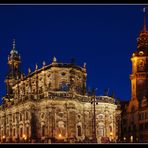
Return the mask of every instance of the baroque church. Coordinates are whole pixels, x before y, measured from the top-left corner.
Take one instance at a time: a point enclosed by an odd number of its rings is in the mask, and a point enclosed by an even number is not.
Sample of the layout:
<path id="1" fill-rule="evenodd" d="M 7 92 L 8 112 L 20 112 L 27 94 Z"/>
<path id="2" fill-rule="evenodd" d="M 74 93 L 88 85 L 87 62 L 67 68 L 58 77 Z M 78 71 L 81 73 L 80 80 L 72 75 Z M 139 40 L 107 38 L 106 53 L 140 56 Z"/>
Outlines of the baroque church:
<path id="1" fill-rule="evenodd" d="M 133 53 L 131 58 L 132 64 L 132 72 L 130 76 L 131 84 L 131 98 L 129 102 L 123 102 L 122 105 L 122 121 L 121 126 L 122 130 L 121 135 L 123 141 L 126 142 L 147 142 L 148 144 L 148 31 L 146 28 L 146 16 L 145 7 L 144 10 L 144 24 L 142 29 L 137 39 L 137 50 Z"/>
<path id="2" fill-rule="evenodd" d="M 21 58 L 16 48 L 15 40 L 14 39 L 12 49 L 8 57 L 8 61 L 9 71 L 7 75 L 5 80 L 6 88 L 6 94 L 3 98 L 3 103 L 0 107 L 0 141 L 6 143 L 14 142 L 18 143 L 25 142 L 25 143 L 30 142 L 37 143 L 35 142 L 43 143 L 66 142 L 86 142 L 90 141 L 101 142 L 102 138 L 107 138 L 111 140 L 117 140 L 120 136 L 120 126 L 121 116 L 120 103 L 114 98 L 107 95 L 105 96 L 97 96 L 94 94 L 89 95 L 86 90 L 86 81 L 87 77 L 86 64 L 82 67 L 75 65 L 75 63 L 58 63 L 57 59 L 54 56 L 52 63 L 48 65 L 44 62 L 42 67 L 39 69 L 37 64 L 33 72 L 29 67 L 27 76 L 20 71 Z"/>

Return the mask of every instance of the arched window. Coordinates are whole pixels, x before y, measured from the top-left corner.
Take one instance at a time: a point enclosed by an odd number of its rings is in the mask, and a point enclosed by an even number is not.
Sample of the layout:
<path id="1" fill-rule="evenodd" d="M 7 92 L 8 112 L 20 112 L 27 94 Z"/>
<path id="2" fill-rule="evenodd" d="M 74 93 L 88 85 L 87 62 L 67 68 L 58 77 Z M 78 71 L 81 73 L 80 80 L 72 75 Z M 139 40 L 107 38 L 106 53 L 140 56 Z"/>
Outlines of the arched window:
<path id="1" fill-rule="evenodd" d="M 112 126 L 110 124 L 109 129 L 109 131 L 112 132 Z"/>
<path id="2" fill-rule="evenodd" d="M 80 86 L 76 86 L 76 91 L 81 94 L 82 92 L 82 87 Z"/>
<path id="3" fill-rule="evenodd" d="M 21 126 L 20 131 L 20 137 L 23 137 L 23 128 Z"/>
<path id="4" fill-rule="evenodd" d="M 79 125 L 77 125 L 78 135 L 78 136 L 82 136 L 81 131 L 81 126 Z"/>
<path id="5" fill-rule="evenodd" d="M 60 85 L 60 90 L 63 91 L 68 91 L 69 89 L 69 84 L 65 82 L 62 82 Z"/>
<path id="6" fill-rule="evenodd" d="M 13 136 L 15 136 L 15 127 L 13 130 Z"/>
<path id="7" fill-rule="evenodd" d="M 44 138 L 45 134 L 45 125 L 43 125 L 42 128 L 42 135 Z"/>

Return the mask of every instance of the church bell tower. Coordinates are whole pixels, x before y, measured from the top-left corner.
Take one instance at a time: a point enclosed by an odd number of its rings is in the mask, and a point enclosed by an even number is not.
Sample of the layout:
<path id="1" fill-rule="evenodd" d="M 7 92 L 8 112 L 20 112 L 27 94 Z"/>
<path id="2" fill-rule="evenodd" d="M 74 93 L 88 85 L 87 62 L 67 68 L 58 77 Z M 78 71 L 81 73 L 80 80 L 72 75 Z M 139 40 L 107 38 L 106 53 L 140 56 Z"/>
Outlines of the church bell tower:
<path id="1" fill-rule="evenodd" d="M 140 32 L 138 37 L 137 40 L 137 50 L 133 53 L 131 58 L 132 64 L 132 74 L 130 75 L 131 85 L 131 90 L 132 100 L 133 100 L 137 99 L 140 103 L 143 98 L 144 97 L 148 98 L 148 32 L 146 26 L 146 8 L 144 8 L 144 23 L 142 31 Z"/>
<path id="2" fill-rule="evenodd" d="M 7 93 L 6 91 L 7 94 L 6 94 L 8 98 L 14 97 L 13 96 L 12 87 L 19 78 L 20 80 L 21 74 L 19 67 L 21 62 L 21 58 L 20 57 L 17 50 L 16 49 L 16 44 L 14 39 L 13 41 L 13 45 L 12 50 L 11 50 L 9 55 L 8 56 L 8 61 L 9 69 L 8 73 L 6 77 L 5 84 L 6 82 L 6 89 Z"/>

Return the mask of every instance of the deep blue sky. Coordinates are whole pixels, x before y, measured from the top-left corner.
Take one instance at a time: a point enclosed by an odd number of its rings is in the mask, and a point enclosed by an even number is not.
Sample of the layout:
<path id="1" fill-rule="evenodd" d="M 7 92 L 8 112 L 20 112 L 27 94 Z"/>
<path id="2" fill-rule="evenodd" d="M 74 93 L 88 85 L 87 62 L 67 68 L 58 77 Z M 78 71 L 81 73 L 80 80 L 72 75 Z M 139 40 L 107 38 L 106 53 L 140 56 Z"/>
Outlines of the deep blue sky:
<path id="1" fill-rule="evenodd" d="M 16 38 L 16 46 L 22 58 L 22 70 L 26 73 L 28 73 L 28 66 L 34 71 L 36 62 L 41 68 L 42 64 L 42 61 L 45 60 L 47 64 L 50 64 L 54 56 L 56 56 L 57 60 L 61 62 L 70 62 L 71 58 L 75 58 L 78 65 L 82 66 L 85 61 L 87 64 L 87 86 L 98 88 L 97 94 L 102 95 L 105 88 L 109 88 L 109 95 L 114 90 L 117 98 L 121 98 L 123 100 L 129 100 L 131 95 L 129 74 L 131 73 L 131 63 L 130 58 L 137 45 L 136 39 L 143 25 L 143 13 L 142 11 L 143 5 L 34 5 L 21 5 L 17 6 L 11 5 L 0 5 L 0 58 L 1 56 L 0 65 L 1 68 L 0 73 L 0 98 L 5 94 L 5 87 L 4 80 L 8 70 L 7 57 L 12 47 L 12 42 L 13 38 Z"/>

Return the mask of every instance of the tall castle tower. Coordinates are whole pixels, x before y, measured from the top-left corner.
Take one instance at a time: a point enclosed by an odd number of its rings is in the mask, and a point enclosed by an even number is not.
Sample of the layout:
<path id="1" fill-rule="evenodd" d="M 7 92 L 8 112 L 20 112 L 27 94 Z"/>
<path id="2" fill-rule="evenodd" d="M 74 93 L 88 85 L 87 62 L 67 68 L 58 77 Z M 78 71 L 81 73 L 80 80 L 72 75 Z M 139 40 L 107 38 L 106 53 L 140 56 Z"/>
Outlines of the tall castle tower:
<path id="1" fill-rule="evenodd" d="M 137 50 L 133 53 L 131 58 L 132 64 L 132 72 L 130 76 L 131 84 L 131 98 L 129 102 L 123 102 L 126 104 L 123 104 L 122 121 L 121 125 L 122 127 L 122 134 L 121 136 L 123 141 L 128 142 L 148 142 L 148 121 L 147 123 L 148 115 L 148 31 L 146 27 L 146 8 L 144 8 L 144 22 L 143 27 L 137 39 Z"/>
<path id="2" fill-rule="evenodd" d="M 140 103 L 143 98 L 144 97 L 148 98 L 148 32 L 146 28 L 146 12 L 144 7 L 144 23 L 142 31 L 140 33 L 138 38 L 137 39 L 137 50 L 133 53 L 131 58 L 132 64 L 132 74 L 130 75 L 131 85 L 131 91 L 132 100 L 136 100 Z"/>
<path id="3" fill-rule="evenodd" d="M 20 71 L 19 67 L 21 62 L 21 59 L 19 55 L 17 49 L 16 51 L 16 47 L 15 40 L 13 40 L 13 46 L 12 51 L 11 49 L 9 56 L 8 54 L 8 59 L 9 71 L 6 77 L 5 84 L 6 82 L 6 88 L 7 94 L 6 94 L 9 99 L 10 96 L 11 98 L 13 93 L 12 91 L 12 87 L 17 80 L 20 79 L 21 74 Z"/>

